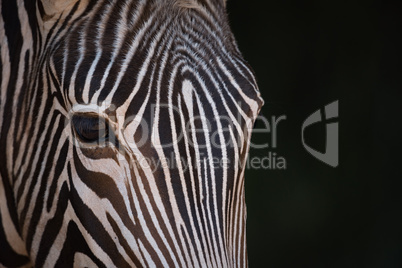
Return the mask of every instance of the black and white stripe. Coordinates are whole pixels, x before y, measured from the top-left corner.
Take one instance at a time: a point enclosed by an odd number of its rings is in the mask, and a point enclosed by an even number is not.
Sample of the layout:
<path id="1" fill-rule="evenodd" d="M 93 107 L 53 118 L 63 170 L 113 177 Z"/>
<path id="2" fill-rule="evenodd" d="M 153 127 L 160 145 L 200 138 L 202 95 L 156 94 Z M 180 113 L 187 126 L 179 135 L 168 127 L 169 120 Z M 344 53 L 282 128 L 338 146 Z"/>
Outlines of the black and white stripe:
<path id="1" fill-rule="evenodd" d="M 2 0 L 0 22 L 1 65 L 0 137 L 0 265 L 7 267 L 30 266 L 43 267 L 247 267 L 245 227 L 246 211 L 244 199 L 244 161 L 247 155 L 252 125 L 262 104 L 253 74 L 241 56 L 228 26 L 224 0 L 106 0 L 56 1 Z M 86 140 L 85 132 L 98 134 L 96 142 Z"/>

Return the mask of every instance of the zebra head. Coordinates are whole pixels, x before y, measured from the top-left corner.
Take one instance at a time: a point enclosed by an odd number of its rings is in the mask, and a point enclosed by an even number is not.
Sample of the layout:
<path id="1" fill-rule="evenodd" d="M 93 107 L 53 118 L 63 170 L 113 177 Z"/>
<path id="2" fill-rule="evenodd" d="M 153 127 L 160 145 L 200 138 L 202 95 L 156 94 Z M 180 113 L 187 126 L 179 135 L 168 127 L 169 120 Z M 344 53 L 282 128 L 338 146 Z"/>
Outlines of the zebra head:
<path id="1" fill-rule="evenodd" d="M 16 208 L 15 222 L 17 231 L 30 259 L 35 266 L 122 267 L 247 267 L 245 226 L 244 173 L 252 126 L 262 102 L 252 71 L 242 58 L 228 25 L 224 0 L 128 0 L 76 1 L 42 0 L 33 5 L 19 1 L 20 32 L 23 39 L 19 59 L 26 68 L 21 76 L 28 90 L 17 90 L 9 136 L 19 133 L 13 146 L 6 147 L 8 173 L 1 173 L 10 183 Z"/>

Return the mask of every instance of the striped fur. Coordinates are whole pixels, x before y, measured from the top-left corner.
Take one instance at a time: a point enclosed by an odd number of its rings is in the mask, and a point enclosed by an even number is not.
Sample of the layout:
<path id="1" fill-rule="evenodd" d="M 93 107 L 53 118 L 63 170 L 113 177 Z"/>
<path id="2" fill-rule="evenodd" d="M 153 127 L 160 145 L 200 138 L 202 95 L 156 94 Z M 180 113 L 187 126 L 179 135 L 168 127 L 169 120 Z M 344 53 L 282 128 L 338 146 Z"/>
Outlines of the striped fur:
<path id="1" fill-rule="evenodd" d="M 253 74 L 241 56 L 228 26 L 224 1 L 201 0 L 173 1 L 152 0 L 56 1 L 2 0 L 0 22 L 1 60 L 0 143 L 0 263 L 6 267 L 30 266 L 43 267 L 247 267 L 245 227 L 246 211 L 244 199 L 244 161 L 247 155 L 252 125 L 262 104 Z M 88 145 L 78 139 L 72 117 L 78 114 L 85 116 L 95 115 L 105 121 L 109 129 L 109 139 L 102 144 Z M 225 165 L 216 165 L 216 159 L 225 160 Z"/>

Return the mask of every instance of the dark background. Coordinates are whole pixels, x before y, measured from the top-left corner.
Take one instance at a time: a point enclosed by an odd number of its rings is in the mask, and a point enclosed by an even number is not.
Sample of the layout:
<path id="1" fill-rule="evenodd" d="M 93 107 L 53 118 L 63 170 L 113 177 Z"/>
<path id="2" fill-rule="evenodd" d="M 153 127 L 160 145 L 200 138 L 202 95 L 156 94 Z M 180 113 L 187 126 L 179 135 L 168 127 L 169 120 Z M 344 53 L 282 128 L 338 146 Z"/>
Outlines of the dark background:
<path id="1" fill-rule="evenodd" d="M 398 2 L 372 1 L 255 1 L 228 0 L 228 12 L 232 28 L 244 57 L 254 69 L 265 104 L 261 113 L 266 117 L 286 115 L 287 119 L 278 125 L 278 148 L 258 149 L 250 150 L 250 157 L 265 156 L 271 151 L 286 159 L 286 170 L 265 170 L 247 169 L 246 174 L 246 200 L 248 208 L 247 237 L 250 267 L 402 267 L 402 241 L 401 200 L 402 188 L 398 185 L 401 178 L 401 106 L 401 45 L 399 41 L 402 30 L 400 20 L 402 9 Z M 304 120 L 315 111 L 339 99 L 339 167 L 333 168 L 312 157 L 301 145 L 301 127 Z M 325 142 L 325 124 L 317 124 L 306 132 L 307 144 L 324 152 Z M 264 143 L 271 140 L 270 133 L 256 133 L 253 137 L 254 142 Z"/>

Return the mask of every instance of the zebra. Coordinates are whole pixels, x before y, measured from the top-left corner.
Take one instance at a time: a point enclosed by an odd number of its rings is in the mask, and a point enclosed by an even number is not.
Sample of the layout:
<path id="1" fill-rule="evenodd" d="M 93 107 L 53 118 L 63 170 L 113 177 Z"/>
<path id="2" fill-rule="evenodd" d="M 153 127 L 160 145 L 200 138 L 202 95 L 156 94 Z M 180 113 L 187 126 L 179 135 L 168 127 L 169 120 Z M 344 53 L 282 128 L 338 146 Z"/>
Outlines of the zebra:
<path id="1" fill-rule="evenodd" d="M 244 267 L 248 265 L 246 246 L 246 214 L 244 180 L 245 162 L 249 148 L 252 127 L 263 103 L 253 72 L 240 53 L 228 23 L 225 0 L 2 0 L 0 20 L 1 84 L 0 107 L 0 267 Z"/>

